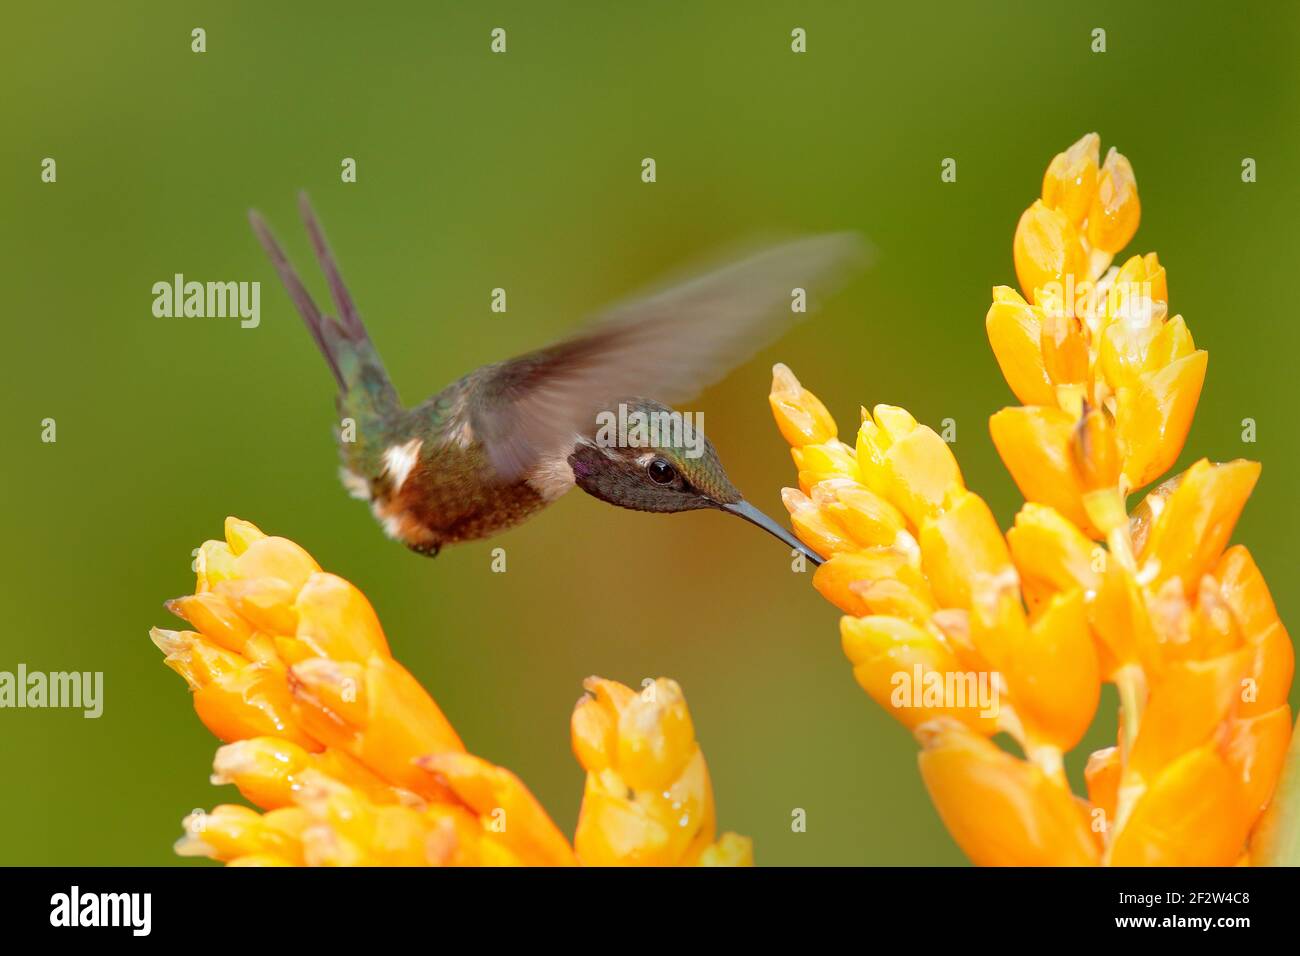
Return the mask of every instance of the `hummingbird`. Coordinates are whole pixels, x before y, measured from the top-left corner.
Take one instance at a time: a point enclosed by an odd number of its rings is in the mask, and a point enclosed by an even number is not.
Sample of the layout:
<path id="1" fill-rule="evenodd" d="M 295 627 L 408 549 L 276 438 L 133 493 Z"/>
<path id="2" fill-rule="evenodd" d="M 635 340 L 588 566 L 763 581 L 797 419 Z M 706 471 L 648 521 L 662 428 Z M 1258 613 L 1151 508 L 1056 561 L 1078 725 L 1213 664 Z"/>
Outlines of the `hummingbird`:
<path id="1" fill-rule="evenodd" d="M 822 558 L 746 500 L 730 480 L 711 442 L 689 427 L 660 429 L 651 444 L 641 432 L 613 442 L 596 426 L 617 411 L 628 421 L 673 421 L 670 402 L 684 401 L 763 345 L 792 318 L 792 295 L 834 290 L 855 272 L 865 258 L 865 244 L 853 233 L 823 234 L 775 246 L 680 284 L 613 307 L 568 338 L 527 354 L 477 368 L 416 406 L 404 407 L 344 282 L 305 192 L 299 210 L 338 315 L 322 313 L 260 215 L 252 209 L 249 220 L 336 381 L 338 414 L 353 434 L 338 428 L 342 483 L 353 496 L 367 501 L 385 533 L 421 555 L 436 556 L 445 545 L 488 537 L 526 520 L 575 486 L 597 499 L 623 508 L 660 513 L 715 509 L 744 518 L 820 565 Z"/>

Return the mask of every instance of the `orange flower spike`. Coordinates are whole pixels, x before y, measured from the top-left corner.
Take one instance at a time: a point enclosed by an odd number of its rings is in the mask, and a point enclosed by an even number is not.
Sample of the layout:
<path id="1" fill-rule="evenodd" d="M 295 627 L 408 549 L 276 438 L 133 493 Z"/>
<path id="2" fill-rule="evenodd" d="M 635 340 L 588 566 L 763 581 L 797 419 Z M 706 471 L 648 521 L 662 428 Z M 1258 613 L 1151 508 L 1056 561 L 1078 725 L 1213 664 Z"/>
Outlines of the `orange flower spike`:
<path id="1" fill-rule="evenodd" d="M 1027 405 L 1053 405 L 1056 401 L 1056 392 L 1046 367 L 1042 346 L 1043 311 L 1038 307 L 1029 305 L 1015 290 L 1004 285 L 993 289 L 993 300 L 985 319 L 986 333 L 1005 380 L 1021 403 Z"/>
<path id="2" fill-rule="evenodd" d="M 1210 571 L 1219 560 L 1241 512 L 1258 479 L 1261 467 L 1256 463 L 1243 460 L 1214 465 L 1203 458 L 1187 470 L 1151 525 L 1138 558 L 1139 578 L 1154 592 L 1166 581 L 1176 576 L 1181 580 L 1184 590 L 1189 592 L 1196 587 L 1202 575 Z"/>
<path id="3" fill-rule="evenodd" d="M 1159 774 L 1115 834 L 1107 860 L 1113 866 L 1231 866 L 1241 854 L 1251 817 L 1243 790 L 1232 769 L 1225 763 L 1211 743 L 1183 754 Z"/>
<path id="4" fill-rule="evenodd" d="M 1083 224 L 1095 196 L 1100 158 L 1100 137 L 1094 132 L 1085 135 L 1065 151 L 1056 155 L 1049 165 L 1044 177 L 1041 197 L 1044 204 L 1063 213 L 1076 228 Z"/>
<path id="5" fill-rule="evenodd" d="M 1088 260 L 1075 227 L 1065 213 L 1050 208 L 1038 199 L 1023 213 L 1017 225 L 1013 245 L 1013 256 L 1015 268 L 1022 292 L 1030 303 L 1038 303 L 1041 289 L 1047 286 L 1063 289 L 1067 283 L 1067 276 L 1073 276 L 1076 284 L 1088 278 Z"/>
<path id="6" fill-rule="evenodd" d="M 1001 866 L 1096 865 L 1100 854 L 1089 830 L 1087 812 L 1065 788 L 1050 780 L 1037 765 L 1017 759 L 955 721 L 943 720 L 922 725 L 917 734 L 923 748 L 919 758 L 920 771 L 933 803 L 956 842 L 976 865 Z"/>
<path id="7" fill-rule="evenodd" d="M 430 798 L 444 798 L 447 793 L 413 762 L 415 758 L 431 754 L 465 751 L 462 743 L 438 707 L 409 672 L 391 658 L 375 655 L 365 664 L 311 658 L 290 668 L 290 680 L 295 700 L 300 704 L 303 725 L 318 739 L 354 757 L 388 783 Z"/>
<path id="8" fill-rule="evenodd" d="M 773 367 L 773 380 L 769 398 L 769 402 L 781 434 L 792 447 L 801 448 L 806 445 L 828 442 L 837 436 L 836 424 L 825 407 L 816 396 L 804 389 L 788 366 L 779 363 Z"/>
<path id="9" fill-rule="evenodd" d="M 965 490 L 960 470 L 949 446 L 929 427 L 921 425 L 905 410 L 894 406 L 877 405 L 870 416 L 865 415 L 857 438 L 857 461 L 865 485 L 904 514 L 912 525 L 919 525 L 923 519 L 940 513 Z"/>
<path id="10" fill-rule="evenodd" d="M 545 811 L 516 775 L 470 754 L 446 753 L 419 758 L 416 762 L 424 769 L 438 776 L 443 784 L 479 817 L 486 838 L 499 839 L 522 865 L 551 866 L 571 866 L 577 863 L 568 842 Z"/>
<path id="11" fill-rule="evenodd" d="M 1109 253 L 1116 253 L 1128 245 L 1136 231 L 1140 220 L 1140 204 L 1134 171 L 1127 158 L 1112 147 L 1108 152 L 1097 179 L 1097 190 L 1088 210 L 1087 239 L 1091 246 Z"/>
<path id="12" fill-rule="evenodd" d="M 976 694 L 970 695 L 960 707 L 957 700 L 945 700 L 946 686 L 960 679 L 963 690 L 967 687 L 961 664 L 957 657 L 932 629 L 898 618 L 874 615 L 866 617 L 842 617 L 840 624 L 843 651 L 853 665 L 854 678 L 881 707 L 910 729 L 940 717 L 957 720 L 988 736 L 998 731 L 997 714 L 984 712 Z"/>
<path id="13" fill-rule="evenodd" d="M 586 865 L 695 865 L 713 843 L 715 828 L 713 796 L 704 757 L 694 738 L 688 710 L 677 683 L 661 678 L 638 694 L 618 683 L 591 677 L 583 684 L 594 697 L 584 697 L 575 708 L 573 723 L 574 751 L 588 773 L 574 844 L 579 859 Z"/>

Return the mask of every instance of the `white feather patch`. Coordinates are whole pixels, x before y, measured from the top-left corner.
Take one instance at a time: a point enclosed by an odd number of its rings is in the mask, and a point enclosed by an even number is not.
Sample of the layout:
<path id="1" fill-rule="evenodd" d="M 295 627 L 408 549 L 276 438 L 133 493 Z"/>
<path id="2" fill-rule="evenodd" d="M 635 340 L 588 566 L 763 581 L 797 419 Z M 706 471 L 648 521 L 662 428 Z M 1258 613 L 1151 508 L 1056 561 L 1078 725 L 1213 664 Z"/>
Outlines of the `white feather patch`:
<path id="1" fill-rule="evenodd" d="M 383 473 L 389 476 L 394 490 L 400 490 L 418 459 L 418 455 L 422 445 L 422 439 L 415 438 L 402 445 L 394 445 L 385 450 L 382 457 L 383 465 Z"/>
<path id="2" fill-rule="evenodd" d="M 369 483 L 363 478 L 345 467 L 340 467 L 340 478 L 349 495 L 355 499 L 364 500 L 370 500 L 370 490 Z"/>

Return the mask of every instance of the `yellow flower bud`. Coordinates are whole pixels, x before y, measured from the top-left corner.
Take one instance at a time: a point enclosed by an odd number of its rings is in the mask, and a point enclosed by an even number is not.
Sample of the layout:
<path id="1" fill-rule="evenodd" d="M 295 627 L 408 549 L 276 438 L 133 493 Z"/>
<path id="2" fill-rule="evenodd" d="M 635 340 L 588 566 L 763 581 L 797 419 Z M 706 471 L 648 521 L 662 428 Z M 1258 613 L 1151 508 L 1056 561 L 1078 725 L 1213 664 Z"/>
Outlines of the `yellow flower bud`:
<path id="1" fill-rule="evenodd" d="M 1129 243 L 1136 231 L 1140 220 L 1140 205 L 1134 172 L 1129 161 L 1112 147 L 1109 151 L 1098 176 L 1096 193 L 1092 200 L 1088 213 L 1087 232 L 1088 242 L 1095 248 L 1116 254 Z"/>

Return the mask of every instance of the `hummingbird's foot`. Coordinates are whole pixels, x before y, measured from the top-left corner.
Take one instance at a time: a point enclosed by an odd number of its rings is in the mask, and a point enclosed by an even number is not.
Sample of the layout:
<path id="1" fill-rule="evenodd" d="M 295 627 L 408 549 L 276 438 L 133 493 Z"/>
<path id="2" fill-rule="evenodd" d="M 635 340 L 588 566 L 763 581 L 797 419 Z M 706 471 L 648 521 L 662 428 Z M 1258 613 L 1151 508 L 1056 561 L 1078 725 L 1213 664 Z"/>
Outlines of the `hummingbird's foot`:
<path id="1" fill-rule="evenodd" d="M 432 558 L 437 557 L 441 549 L 441 543 L 428 543 L 408 544 L 408 547 L 413 551 L 423 556 Z"/>

